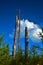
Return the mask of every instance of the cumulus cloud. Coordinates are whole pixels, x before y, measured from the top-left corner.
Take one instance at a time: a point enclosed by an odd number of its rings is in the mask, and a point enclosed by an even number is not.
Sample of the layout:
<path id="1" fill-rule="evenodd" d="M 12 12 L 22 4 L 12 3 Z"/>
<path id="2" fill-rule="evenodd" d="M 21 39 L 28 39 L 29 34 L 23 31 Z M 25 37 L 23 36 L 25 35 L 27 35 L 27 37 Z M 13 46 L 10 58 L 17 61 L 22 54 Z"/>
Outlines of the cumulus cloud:
<path id="1" fill-rule="evenodd" d="M 25 36 L 25 27 L 29 28 L 28 29 L 28 36 L 33 40 L 37 40 L 35 41 L 40 40 L 39 36 L 39 32 L 43 33 L 42 32 L 42 31 L 40 27 L 36 24 L 33 24 L 35 23 L 28 21 L 30 20 L 26 20 L 22 19 L 24 20 L 20 20 L 20 38 Z M 15 36 L 14 35 L 14 30 L 12 35 L 11 33 L 10 36 L 11 37 Z M 19 21 L 18 22 L 19 24 Z"/>

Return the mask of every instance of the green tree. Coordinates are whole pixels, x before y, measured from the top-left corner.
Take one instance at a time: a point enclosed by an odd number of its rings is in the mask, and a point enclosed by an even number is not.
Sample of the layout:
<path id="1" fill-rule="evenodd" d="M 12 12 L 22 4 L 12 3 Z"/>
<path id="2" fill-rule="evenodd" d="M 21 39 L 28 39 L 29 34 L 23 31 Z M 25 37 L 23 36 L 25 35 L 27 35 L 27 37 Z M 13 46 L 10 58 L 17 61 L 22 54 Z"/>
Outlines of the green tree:
<path id="1" fill-rule="evenodd" d="M 10 52 L 9 54 L 10 50 L 9 52 L 9 46 L 5 44 L 7 43 L 4 42 L 4 38 L 3 34 L 1 35 L 0 36 L 0 65 L 8 65 L 10 63 L 8 63 L 10 60 Z"/>

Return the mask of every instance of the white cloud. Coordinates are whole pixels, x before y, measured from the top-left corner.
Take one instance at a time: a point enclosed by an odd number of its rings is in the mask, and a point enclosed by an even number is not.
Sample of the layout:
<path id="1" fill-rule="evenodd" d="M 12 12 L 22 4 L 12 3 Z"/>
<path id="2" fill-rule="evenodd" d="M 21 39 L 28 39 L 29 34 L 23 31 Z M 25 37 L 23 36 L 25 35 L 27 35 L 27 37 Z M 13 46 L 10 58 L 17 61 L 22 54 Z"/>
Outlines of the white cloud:
<path id="1" fill-rule="evenodd" d="M 39 37 L 39 33 L 43 31 L 42 30 L 38 28 L 33 30 L 30 32 L 30 38 L 34 41 L 38 41 L 42 38 Z"/>
<path id="2" fill-rule="evenodd" d="M 23 20 L 25 19 L 21 20 L 20 21 L 20 37 L 24 37 L 25 35 L 25 27 L 29 28 L 28 29 L 28 33 L 29 37 L 33 40 L 37 40 L 35 41 L 40 40 L 39 35 L 38 37 L 40 31 L 41 32 L 42 32 L 41 28 L 36 24 L 34 24 L 34 23 L 27 20 Z M 10 37 L 13 37 L 14 35 L 14 34 L 10 34 Z M 14 31 L 12 32 L 14 33 Z"/>

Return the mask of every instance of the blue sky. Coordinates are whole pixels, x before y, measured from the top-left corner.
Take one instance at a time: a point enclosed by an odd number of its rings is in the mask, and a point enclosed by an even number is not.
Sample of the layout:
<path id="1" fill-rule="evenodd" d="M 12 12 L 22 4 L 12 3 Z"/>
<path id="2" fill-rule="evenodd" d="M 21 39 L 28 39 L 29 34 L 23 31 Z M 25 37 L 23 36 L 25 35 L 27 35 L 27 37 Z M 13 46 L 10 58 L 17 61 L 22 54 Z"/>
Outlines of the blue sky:
<path id="1" fill-rule="evenodd" d="M 35 24 L 39 25 L 41 29 L 43 27 L 43 0 L 0 0 L 0 34 L 1 32 L 4 32 L 4 35 L 5 35 L 5 41 L 9 43 L 9 47 L 10 47 L 10 49 L 12 49 L 12 44 L 13 44 L 13 38 L 11 38 L 9 37 L 9 34 L 12 33 L 15 26 L 15 17 L 18 14 L 18 8 L 20 8 L 20 18 L 26 20 L 26 19 L 29 20 L 30 22 L 33 22 Z M 22 37 L 21 45 L 24 50 L 24 43 L 23 43 L 24 42 Z M 31 39 L 29 40 L 29 47 L 31 44 L 33 44 L 33 41 Z M 39 45 L 42 47 L 41 40 Z M 34 42 L 36 44 L 37 42 Z M 22 41 L 23 41 L 23 42 Z"/>

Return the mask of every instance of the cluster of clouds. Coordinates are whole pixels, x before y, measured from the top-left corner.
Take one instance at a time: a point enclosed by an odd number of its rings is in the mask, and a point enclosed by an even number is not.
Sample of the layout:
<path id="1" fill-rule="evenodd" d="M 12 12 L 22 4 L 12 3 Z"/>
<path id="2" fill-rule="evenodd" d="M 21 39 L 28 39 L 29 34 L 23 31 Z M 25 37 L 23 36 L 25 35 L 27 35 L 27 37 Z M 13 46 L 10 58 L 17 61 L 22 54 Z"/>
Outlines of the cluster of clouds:
<path id="1" fill-rule="evenodd" d="M 42 33 L 42 29 L 36 24 L 33 24 L 35 23 L 28 21 L 30 20 L 25 19 L 27 20 L 22 19 L 24 20 L 20 20 L 20 38 L 24 37 L 25 35 L 25 27 L 29 28 L 28 29 L 28 34 L 29 38 L 33 41 L 37 41 L 40 40 L 39 33 Z M 9 35 L 12 39 L 14 36 L 14 29 L 11 35 L 10 33 Z M 18 20 L 18 22 L 19 22 L 19 21 Z"/>

